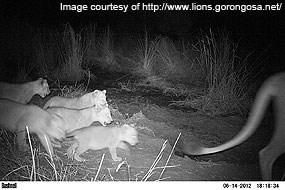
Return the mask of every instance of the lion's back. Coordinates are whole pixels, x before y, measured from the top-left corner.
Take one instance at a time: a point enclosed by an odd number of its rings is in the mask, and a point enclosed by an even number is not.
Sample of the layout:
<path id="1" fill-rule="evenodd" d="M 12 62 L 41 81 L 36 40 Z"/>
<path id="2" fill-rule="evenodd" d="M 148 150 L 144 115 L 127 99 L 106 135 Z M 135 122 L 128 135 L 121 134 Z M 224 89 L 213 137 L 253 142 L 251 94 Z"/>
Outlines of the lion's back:
<path id="1" fill-rule="evenodd" d="M 60 107 L 73 108 L 73 105 L 75 102 L 74 98 L 67 98 L 59 96 L 55 96 L 53 97 L 47 101 L 43 108 L 44 109 L 46 109 L 50 107 Z"/>

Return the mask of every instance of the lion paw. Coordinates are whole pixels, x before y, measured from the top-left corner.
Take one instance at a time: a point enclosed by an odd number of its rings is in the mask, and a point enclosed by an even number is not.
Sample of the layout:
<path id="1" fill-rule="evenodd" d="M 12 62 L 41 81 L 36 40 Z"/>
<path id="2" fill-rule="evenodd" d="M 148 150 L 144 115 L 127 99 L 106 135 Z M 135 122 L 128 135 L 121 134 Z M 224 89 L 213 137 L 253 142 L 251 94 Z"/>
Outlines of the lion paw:
<path id="1" fill-rule="evenodd" d="M 86 159 L 82 159 L 76 152 L 74 155 L 74 159 L 80 162 L 86 161 L 84 160 Z"/>
<path id="2" fill-rule="evenodd" d="M 73 157 L 75 150 L 71 147 L 69 148 L 68 148 L 67 152 L 67 156 L 69 159 L 73 158 Z"/>
<path id="3" fill-rule="evenodd" d="M 115 161 L 122 161 L 122 158 L 120 157 L 113 157 L 111 158 Z"/>

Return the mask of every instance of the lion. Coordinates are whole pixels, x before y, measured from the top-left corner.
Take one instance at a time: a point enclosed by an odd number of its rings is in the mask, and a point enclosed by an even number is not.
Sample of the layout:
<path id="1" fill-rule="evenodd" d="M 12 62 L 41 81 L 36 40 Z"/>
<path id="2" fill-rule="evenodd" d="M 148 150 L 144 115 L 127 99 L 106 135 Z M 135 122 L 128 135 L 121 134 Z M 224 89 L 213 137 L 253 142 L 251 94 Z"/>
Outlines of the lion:
<path id="1" fill-rule="evenodd" d="M 61 130 L 62 130 L 67 133 L 77 129 L 91 125 L 93 122 L 97 121 L 103 125 L 104 126 L 105 126 L 113 121 L 110 110 L 108 107 L 104 107 L 103 109 L 99 109 L 94 106 L 82 109 L 73 109 L 61 107 L 52 107 L 47 109 L 46 111 L 57 115 L 64 119 L 66 124 L 63 126 L 61 126 Z"/>
<path id="2" fill-rule="evenodd" d="M 28 150 L 29 148 L 26 142 L 26 126 L 28 127 L 29 133 L 33 134 L 37 134 L 42 144 L 47 152 L 53 157 L 54 153 L 53 148 L 51 143 L 51 139 L 56 139 L 61 141 L 65 138 L 65 134 L 60 128 L 64 122 L 60 116 L 48 112 L 35 105 L 28 105 L 16 102 L 11 100 L 5 99 L 0 98 L 0 126 L 9 131 L 16 133 L 17 139 L 17 144 L 21 150 Z"/>
<path id="3" fill-rule="evenodd" d="M 93 126 L 82 128 L 66 134 L 67 139 L 72 137 L 72 144 L 67 151 L 67 155 L 69 158 L 73 158 L 78 161 L 85 161 L 79 155 L 83 153 L 89 149 L 95 150 L 99 150 L 104 148 L 108 148 L 110 152 L 111 156 L 114 161 L 120 161 L 123 159 L 117 156 L 116 147 L 129 151 L 128 146 L 124 143 L 126 142 L 133 146 L 138 143 L 138 135 L 136 130 L 133 125 L 124 124 L 120 127 L 116 126 L 115 127 Z"/>
<path id="4" fill-rule="evenodd" d="M 12 84 L 10 83 L 0 82 L 0 98 L 4 98 L 18 102 L 23 104 L 27 104 L 31 100 L 33 96 L 37 94 L 41 96 L 43 98 L 50 93 L 49 86 L 46 79 L 40 78 L 39 78 L 35 81 L 29 82 L 22 84 Z"/>
<path id="5" fill-rule="evenodd" d="M 64 133 L 68 133 L 74 130 L 89 126 L 94 122 L 97 121 L 104 126 L 105 126 L 113 121 L 110 110 L 107 106 L 102 109 L 100 109 L 94 106 L 92 107 L 81 109 L 73 109 L 61 107 L 51 107 L 46 110 L 47 112 L 55 114 L 64 119 L 64 123 L 59 127 Z M 61 147 L 59 143 L 58 143 L 52 139 L 53 145 L 56 147 Z"/>
<path id="6" fill-rule="evenodd" d="M 74 109 L 81 109 L 94 106 L 98 106 L 96 107 L 99 108 L 108 107 L 108 104 L 106 100 L 106 90 L 100 91 L 101 90 L 96 90 L 92 92 L 91 92 L 79 97 L 73 98 L 68 98 L 57 96 L 52 97 L 51 99 L 47 101 L 43 108 L 44 109 L 46 109 L 50 107 L 64 107 Z"/>
<path id="7" fill-rule="evenodd" d="M 190 155 L 202 155 L 215 153 L 223 151 L 234 147 L 242 143 L 248 139 L 256 130 L 260 123 L 271 100 L 274 102 L 275 110 L 274 108 L 276 118 L 275 121 L 275 130 L 271 140 L 268 145 L 259 152 L 259 161 L 263 180 L 272 180 L 272 166 L 275 160 L 281 155 L 285 152 L 285 127 L 284 129 L 285 121 L 285 71 L 274 75 L 267 79 L 260 88 L 257 94 L 250 112 L 249 117 L 245 125 L 241 131 L 232 139 L 219 146 L 210 148 L 206 147 L 202 147 L 194 143 L 190 144 L 184 147 L 184 153 Z"/>

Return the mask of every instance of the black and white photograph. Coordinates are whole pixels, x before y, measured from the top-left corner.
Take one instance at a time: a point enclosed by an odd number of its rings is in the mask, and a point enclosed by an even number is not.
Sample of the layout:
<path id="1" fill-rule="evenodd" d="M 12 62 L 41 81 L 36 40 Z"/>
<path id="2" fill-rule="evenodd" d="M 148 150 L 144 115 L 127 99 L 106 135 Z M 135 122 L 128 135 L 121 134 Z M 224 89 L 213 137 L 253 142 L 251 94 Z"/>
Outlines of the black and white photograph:
<path id="1" fill-rule="evenodd" d="M 283 188 L 285 177 L 285 4 L 280 0 L 229 0 L 225 1 L 213 0 L 166 0 L 162 1 L 106 0 L 0 0 L 0 179 L 2 188 L 21 188 L 21 182 L 128 182 L 171 182 L 183 182 L 214 181 L 220 189 L 232 189 L 237 188 L 252 189 Z M 211 183 L 199 183 L 195 187 L 200 189 L 203 184 L 211 190 Z"/>

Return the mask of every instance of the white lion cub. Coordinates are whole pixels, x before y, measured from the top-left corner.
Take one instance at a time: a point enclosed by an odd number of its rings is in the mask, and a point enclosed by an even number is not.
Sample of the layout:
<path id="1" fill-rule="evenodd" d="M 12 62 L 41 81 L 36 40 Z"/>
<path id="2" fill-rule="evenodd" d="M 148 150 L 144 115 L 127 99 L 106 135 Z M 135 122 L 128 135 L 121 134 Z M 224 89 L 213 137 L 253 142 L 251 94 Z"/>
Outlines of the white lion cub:
<path id="1" fill-rule="evenodd" d="M 138 143 L 138 139 L 137 130 L 131 125 L 125 124 L 120 127 L 113 127 L 91 126 L 79 129 L 67 134 L 66 137 L 73 137 L 73 141 L 71 146 L 67 149 L 67 155 L 69 158 L 73 158 L 78 161 L 85 161 L 79 155 L 83 153 L 89 149 L 95 150 L 99 150 L 105 148 L 109 148 L 111 156 L 114 161 L 120 161 L 123 159 L 119 157 L 118 158 L 116 150 L 117 147 L 128 151 L 128 146 L 124 143 L 127 142 L 133 146 Z"/>
<path id="2" fill-rule="evenodd" d="M 21 84 L 14 84 L 2 82 L 0 82 L 0 98 L 4 98 L 17 102 L 24 104 L 26 104 L 31 100 L 33 96 L 37 94 L 41 96 L 43 98 L 50 93 L 49 86 L 46 79 L 40 78 L 39 78 L 35 81 L 29 82 Z"/>
<path id="3" fill-rule="evenodd" d="M 89 107 L 95 106 L 98 108 L 108 107 L 108 105 L 106 99 L 106 90 L 101 91 L 99 90 L 95 90 L 95 91 L 88 93 L 85 94 L 79 97 L 73 98 L 68 98 L 57 96 L 52 97 L 51 99 L 47 101 L 43 108 L 44 109 L 46 109 L 50 107 L 63 107 L 73 109 L 81 109 Z"/>

